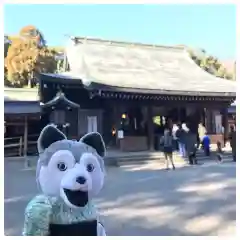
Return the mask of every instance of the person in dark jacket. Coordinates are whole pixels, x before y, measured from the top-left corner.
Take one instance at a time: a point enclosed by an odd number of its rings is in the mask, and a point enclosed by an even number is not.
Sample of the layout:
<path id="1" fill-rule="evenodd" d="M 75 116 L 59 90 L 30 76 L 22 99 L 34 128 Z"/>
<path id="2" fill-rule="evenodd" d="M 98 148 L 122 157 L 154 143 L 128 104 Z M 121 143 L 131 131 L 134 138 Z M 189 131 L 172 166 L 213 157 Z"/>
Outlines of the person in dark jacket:
<path id="1" fill-rule="evenodd" d="M 230 130 L 229 138 L 230 142 L 230 145 L 232 149 L 233 161 L 236 162 L 236 133 L 235 129 L 233 125 L 231 125 Z"/>
<path id="2" fill-rule="evenodd" d="M 181 124 L 178 125 L 178 130 L 176 131 L 176 135 L 178 143 L 178 146 L 179 152 L 181 156 L 182 157 L 186 157 L 186 134 L 187 134 L 185 129 L 183 129 Z"/>

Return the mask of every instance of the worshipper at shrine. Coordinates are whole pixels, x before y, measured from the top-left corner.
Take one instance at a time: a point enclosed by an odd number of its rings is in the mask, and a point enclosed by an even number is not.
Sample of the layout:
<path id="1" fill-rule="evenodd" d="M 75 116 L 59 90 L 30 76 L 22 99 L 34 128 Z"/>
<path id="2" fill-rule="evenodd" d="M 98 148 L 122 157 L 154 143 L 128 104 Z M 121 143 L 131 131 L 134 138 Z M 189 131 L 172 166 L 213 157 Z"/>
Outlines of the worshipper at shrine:
<path id="1" fill-rule="evenodd" d="M 179 152 L 182 158 L 183 156 L 183 158 L 186 157 L 186 145 L 185 147 L 186 141 L 186 133 L 187 133 L 185 129 L 183 129 L 182 124 L 179 124 L 178 126 L 178 130 L 176 131 L 176 135 L 178 143 L 178 146 Z"/>
<path id="2" fill-rule="evenodd" d="M 198 125 L 198 149 L 200 146 L 203 147 L 201 146 L 203 138 L 206 132 L 206 129 L 204 125 L 202 125 L 204 124 L 200 122 Z"/>
<path id="3" fill-rule="evenodd" d="M 172 129 L 173 143 L 174 150 L 178 150 L 178 143 L 176 133 L 178 129 L 179 129 L 177 124 L 175 123 L 174 122 Z"/>
<path id="4" fill-rule="evenodd" d="M 222 162 L 222 155 L 223 153 L 221 143 L 220 141 L 217 141 L 217 160 L 220 162 Z"/>
<path id="5" fill-rule="evenodd" d="M 229 137 L 230 145 L 232 149 L 233 161 L 236 162 L 236 131 L 234 126 L 232 124 L 230 127 L 230 132 Z"/>

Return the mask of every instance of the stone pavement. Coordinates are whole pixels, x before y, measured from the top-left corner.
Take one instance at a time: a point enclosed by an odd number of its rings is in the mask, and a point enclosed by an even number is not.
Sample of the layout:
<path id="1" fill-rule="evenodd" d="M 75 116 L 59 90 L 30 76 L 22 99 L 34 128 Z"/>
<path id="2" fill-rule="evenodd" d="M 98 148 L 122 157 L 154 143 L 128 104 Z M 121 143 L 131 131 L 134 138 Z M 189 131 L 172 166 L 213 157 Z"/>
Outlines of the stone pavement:
<path id="1" fill-rule="evenodd" d="M 126 235 L 149 236 L 166 235 L 235 235 L 236 213 L 236 181 L 235 174 L 236 168 L 234 163 L 215 164 L 214 162 L 200 166 L 180 166 L 174 171 L 164 171 L 161 166 L 155 162 L 153 163 L 139 166 L 132 166 L 130 165 L 119 168 L 107 168 L 106 184 L 100 195 L 95 201 L 101 212 L 108 235 L 115 235 L 119 236 Z M 25 170 L 22 162 L 9 161 L 4 164 L 5 177 L 4 188 L 4 226 L 6 235 L 20 235 L 23 222 L 24 209 L 27 203 L 37 192 L 35 180 L 35 171 L 31 171 Z"/>

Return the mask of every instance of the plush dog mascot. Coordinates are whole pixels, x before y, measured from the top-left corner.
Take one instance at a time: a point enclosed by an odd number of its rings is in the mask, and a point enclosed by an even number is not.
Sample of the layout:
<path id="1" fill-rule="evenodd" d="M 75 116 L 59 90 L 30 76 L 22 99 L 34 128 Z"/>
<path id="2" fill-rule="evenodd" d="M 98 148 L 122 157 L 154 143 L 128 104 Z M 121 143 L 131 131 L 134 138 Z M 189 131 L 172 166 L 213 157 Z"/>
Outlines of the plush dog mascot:
<path id="1" fill-rule="evenodd" d="M 23 233 L 24 236 L 30 235 L 33 236 L 106 236 L 104 226 L 100 223 L 98 213 L 92 202 L 92 198 L 96 196 L 102 188 L 104 183 L 104 165 L 103 158 L 105 154 L 105 146 L 102 138 L 100 134 L 95 132 L 87 134 L 78 141 L 67 140 L 65 135 L 53 125 L 48 125 L 42 131 L 38 140 L 38 145 L 39 157 L 37 169 L 37 182 L 41 189 L 43 194 L 37 196 L 30 201 L 25 211 L 25 219 Z"/>

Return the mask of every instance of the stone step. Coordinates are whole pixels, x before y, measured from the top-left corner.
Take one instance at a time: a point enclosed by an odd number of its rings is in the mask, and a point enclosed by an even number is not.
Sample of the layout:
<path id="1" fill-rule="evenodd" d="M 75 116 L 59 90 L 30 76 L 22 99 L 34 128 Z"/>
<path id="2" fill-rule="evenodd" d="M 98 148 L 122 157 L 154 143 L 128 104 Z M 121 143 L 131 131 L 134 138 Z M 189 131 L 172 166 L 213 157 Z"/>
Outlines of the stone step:
<path id="1" fill-rule="evenodd" d="M 114 155 L 116 156 L 107 156 L 104 161 L 106 166 L 120 166 L 128 164 L 143 164 L 153 162 L 157 162 L 164 163 L 165 160 L 164 155 L 162 152 L 152 152 L 146 153 L 129 153 L 125 155 L 119 154 Z M 29 161 L 27 163 L 24 158 L 25 157 L 20 157 L 6 158 L 9 160 L 14 160 L 19 161 L 26 162 L 29 167 L 35 167 L 37 163 L 38 157 L 36 156 L 31 156 L 27 157 Z M 203 152 L 199 151 L 196 156 L 198 161 L 201 162 L 205 161 L 209 162 L 217 160 L 216 153 L 212 153 L 210 157 L 205 156 Z M 183 164 L 188 162 L 188 160 L 187 159 L 183 159 L 177 152 L 173 152 L 173 159 L 175 163 L 178 163 Z M 232 160 L 232 156 L 231 152 L 225 152 L 223 155 L 223 161 L 230 161 Z"/>
<path id="2" fill-rule="evenodd" d="M 159 152 L 158 154 L 147 154 L 141 155 L 135 156 L 137 155 L 130 156 L 108 157 L 105 160 L 106 165 L 115 166 L 120 166 L 128 164 L 141 164 L 148 163 L 153 161 L 164 162 L 165 158 L 163 153 Z M 216 153 L 212 153 L 211 156 L 205 156 L 203 152 L 200 152 L 196 155 L 197 161 L 201 162 L 205 161 L 209 162 L 218 160 L 217 159 L 217 157 Z M 182 158 L 177 152 L 173 153 L 173 159 L 175 163 L 187 163 L 189 159 L 185 158 Z M 223 161 L 229 161 L 233 158 L 232 157 L 231 153 L 223 153 L 222 156 Z"/>
<path id="3" fill-rule="evenodd" d="M 119 165 L 114 165 L 118 167 L 119 167 L 131 165 L 139 166 L 140 165 L 145 165 L 154 163 L 154 164 L 156 163 L 160 165 L 165 165 L 165 162 L 164 161 L 150 160 L 148 161 L 136 161 L 124 162 L 120 162 L 116 163 Z M 216 164 L 217 162 L 218 161 L 213 161 L 213 160 L 211 161 L 198 161 L 198 164 L 202 165 L 203 164 Z M 174 164 L 177 166 L 182 166 L 187 165 L 188 167 L 189 163 L 187 162 L 175 162 L 174 160 Z M 223 162 L 232 162 L 232 160 L 228 159 L 227 160 L 223 160 Z M 108 164 L 107 166 L 109 166 Z"/>
<path id="4" fill-rule="evenodd" d="M 231 151 L 227 151 L 222 153 L 224 155 L 230 155 L 233 153 Z M 205 155 L 203 151 L 198 151 L 197 150 L 196 155 Z M 216 155 L 218 153 L 215 151 L 211 151 L 212 156 L 213 155 Z"/>
<path id="5" fill-rule="evenodd" d="M 154 159 L 136 159 L 124 160 L 116 161 L 109 163 L 111 162 L 106 163 L 106 165 L 113 166 L 117 166 L 134 165 L 140 165 L 152 163 L 158 162 L 160 164 L 164 164 L 166 159 L 162 158 L 155 159 L 157 158 Z M 197 158 L 198 163 L 207 163 L 216 162 L 217 160 L 218 159 L 206 158 Z M 180 159 L 182 160 L 173 159 L 175 164 L 188 164 L 188 160 Z M 224 162 L 231 162 L 233 158 L 227 157 L 226 156 L 222 158 L 223 163 Z"/>
<path id="6" fill-rule="evenodd" d="M 115 159 L 122 160 L 133 159 L 137 159 L 139 158 L 143 159 L 147 158 L 154 159 L 164 158 L 164 154 L 161 152 L 153 152 L 155 153 L 150 153 L 134 154 L 129 153 L 128 155 L 120 155 L 110 156 L 106 156 L 106 159 L 111 159 L 109 160 Z M 208 156 L 204 156 L 206 155 L 202 152 L 197 152 L 196 155 L 196 157 L 201 158 L 209 158 Z M 181 158 L 181 157 L 178 152 L 174 152 L 173 155 L 174 158 Z M 230 153 L 223 153 L 222 156 L 228 156 L 226 157 L 233 155 Z M 212 157 L 217 156 L 217 154 L 216 152 L 212 152 L 210 156 Z"/>
<path id="7" fill-rule="evenodd" d="M 116 156 L 106 157 L 105 160 L 105 164 L 107 165 L 111 165 L 116 166 L 131 162 L 131 163 L 136 162 L 142 163 L 151 161 L 155 161 L 163 160 L 164 162 L 164 154 L 160 152 L 156 153 L 152 153 L 139 155 L 133 155 L 129 154 L 128 156 Z M 184 161 L 177 153 L 173 154 L 174 161 L 182 162 Z"/>

